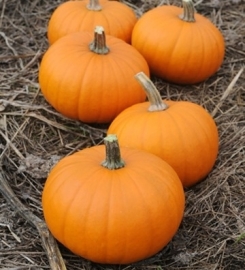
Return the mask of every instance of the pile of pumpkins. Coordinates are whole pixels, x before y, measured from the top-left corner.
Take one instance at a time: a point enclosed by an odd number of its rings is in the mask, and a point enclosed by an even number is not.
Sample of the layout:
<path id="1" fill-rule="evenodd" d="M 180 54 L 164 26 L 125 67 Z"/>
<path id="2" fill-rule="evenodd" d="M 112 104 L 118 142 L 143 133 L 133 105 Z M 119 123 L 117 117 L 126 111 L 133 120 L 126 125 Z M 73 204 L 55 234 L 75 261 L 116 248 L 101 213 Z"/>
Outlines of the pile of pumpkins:
<path id="1" fill-rule="evenodd" d="M 151 74 L 171 83 L 182 84 L 192 84 L 202 82 L 214 74 L 222 64 L 225 52 L 224 40 L 219 30 L 206 18 L 196 13 L 191 0 L 182 0 L 183 8 L 171 5 L 164 5 L 151 9 L 138 18 L 130 7 L 121 2 L 105 0 L 76 0 L 62 3 L 53 13 L 49 22 L 47 32 L 50 45 L 42 59 L 39 70 L 39 84 L 44 97 L 57 111 L 67 117 L 87 123 L 109 123 L 108 132 L 103 144 L 81 150 L 60 160 L 51 171 L 44 186 L 42 201 L 44 217 L 48 227 L 55 238 L 74 253 L 97 263 L 116 264 L 127 264 L 151 257 L 166 246 L 176 233 L 182 221 L 185 207 L 184 187 L 190 187 L 204 179 L 214 166 L 218 153 L 219 138 L 217 127 L 213 118 L 202 106 L 188 101 L 162 100 L 160 93 L 150 79 Z"/>

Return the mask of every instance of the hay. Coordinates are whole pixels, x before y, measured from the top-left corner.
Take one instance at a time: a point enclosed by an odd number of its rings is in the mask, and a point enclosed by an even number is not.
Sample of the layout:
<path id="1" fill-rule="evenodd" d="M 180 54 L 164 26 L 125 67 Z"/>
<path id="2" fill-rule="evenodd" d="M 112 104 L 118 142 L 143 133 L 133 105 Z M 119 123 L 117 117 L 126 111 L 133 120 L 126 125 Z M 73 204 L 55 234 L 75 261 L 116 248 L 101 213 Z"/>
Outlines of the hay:
<path id="1" fill-rule="evenodd" d="M 220 151 L 215 167 L 205 180 L 186 191 L 186 209 L 184 219 L 178 232 L 172 241 L 160 252 L 147 260 L 132 265 L 122 266 L 109 266 L 92 263 L 73 254 L 59 244 L 59 247 L 67 269 L 72 270 L 82 269 L 86 270 L 139 269 L 159 270 L 164 269 L 212 270 L 245 269 L 245 74 L 244 70 L 245 56 L 245 6 L 243 0 L 206 1 L 200 0 L 195 2 L 196 10 L 211 19 L 221 30 L 224 35 L 227 47 L 225 60 L 221 68 L 213 77 L 202 83 L 191 86 L 182 86 L 169 84 L 157 78 L 152 78 L 164 98 L 193 101 L 204 106 L 214 117 L 219 129 L 220 139 Z M 39 220 L 43 220 L 40 198 L 45 179 L 51 167 L 62 157 L 73 153 L 80 149 L 102 143 L 107 126 L 92 126 L 64 118 L 46 103 L 39 89 L 37 77 L 40 60 L 47 48 L 46 29 L 48 20 L 53 10 L 61 1 L 38 0 L 40 1 L 2 0 L 0 4 L 0 159 L 1 177 L 10 186 L 16 197 L 28 212 L 36 216 Z M 0 269 L 52 269 L 46 254 L 39 231 L 23 216 L 19 215 L 4 196 L 0 194 Z M 180 1 L 174 0 L 144 0 L 129 0 L 125 3 L 134 8 L 138 16 L 151 8 L 161 4 L 173 4 L 180 5 Z"/>

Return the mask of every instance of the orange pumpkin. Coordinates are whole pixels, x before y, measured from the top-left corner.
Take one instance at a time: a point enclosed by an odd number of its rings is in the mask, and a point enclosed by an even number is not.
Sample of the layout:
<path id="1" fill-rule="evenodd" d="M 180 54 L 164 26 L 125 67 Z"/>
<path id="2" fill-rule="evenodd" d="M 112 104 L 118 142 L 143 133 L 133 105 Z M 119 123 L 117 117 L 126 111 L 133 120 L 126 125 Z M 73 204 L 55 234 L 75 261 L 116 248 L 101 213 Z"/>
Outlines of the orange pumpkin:
<path id="1" fill-rule="evenodd" d="M 183 217 L 185 202 L 183 187 L 176 173 L 166 162 L 152 154 L 140 150 L 123 147 L 119 148 L 116 135 L 109 135 L 105 138 L 106 152 L 105 158 L 105 147 L 101 145 L 82 150 L 59 161 L 51 171 L 45 184 L 42 196 L 43 213 L 48 227 L 55 238 L 74 253 L 94 262 L 112 264 L 126 264 L 150 257 L 162 249 L 170 241 L 177 231 Z"/>
<path id="2" fill-rule="evenodd" d="M 144 87 L 150 101 L 135 105 L 125 110 L 116 117 L 109 127 L 108 132 L 117 134 L 119 142 L 123 147 L 133 147 L 150 152 L 160 157 L 171 165 L 175 170 L 179 176 L 184 186 L 188 187 L 194 185 L 205 177 L 211 170 L 214 165 L 218 152 L 218 145 L 219 143 L 217 127 L 213 119 L 207 111 L 201 105 L 186 101 L 162 101 L 161 96 L 151 81 L 142 72 L 135 76 Z"/>
<path id="3" fill-rule="evenodd" d="M 50 44 L 54 43 L 57 40 L 65 35 L 76 32 L 85 31 L 93 31 L 96 26 L 100 25 L 104 27 L 106 33 L 124 40 L 125 42 L 130 43 L 132 30 L 137 20 L 137 18 L 133 10 L 125 4 L 116 1 L 100 0 L 76 0 L 74 1 L 67 1 L 58 6 L 52 14 L 48 24 L 48 39 Z"/>
<path id="4" fill-rule="evenodd" d="M 60 39 L 48 48 L 42 59 L 39 70 L 39 81 L 42 93 L 46 99 L 57 111 L 70 118 L 79 120 L 90 123 L 106 123 L 111 121 L 124 109 L 136 103 L 145 101 L 146 95 L 138 83 L 134 80 L 134 74 L 142 70 L 148 74 L 149 70 L 147 63 L 143 57 L 135 48 L 121 40 L 112 36 L 106 36 L 103 27 L 96 27 L 94 35 L 88 32 L 79 32 L 68 35 Z"/>
<path id="5" fill-rule="evenodd" d="M 215 73 L 220 67 L 223 61 L 225 52 L 225 45 L 223 37 L 221 33 L 211 21 L 203 16 L 194 12 L 193 4 L 191 0 L 183 0 L 183 9 L 175 6 L 168 6 L 166 5 L 155 8 L 145 13 L 138 21 L 135 25 L 132 35 L 132 45 L 144 56 L 148 63 L 152 73 L 168 81 L 179 84 L 194 84 L 205 80 Z"/>

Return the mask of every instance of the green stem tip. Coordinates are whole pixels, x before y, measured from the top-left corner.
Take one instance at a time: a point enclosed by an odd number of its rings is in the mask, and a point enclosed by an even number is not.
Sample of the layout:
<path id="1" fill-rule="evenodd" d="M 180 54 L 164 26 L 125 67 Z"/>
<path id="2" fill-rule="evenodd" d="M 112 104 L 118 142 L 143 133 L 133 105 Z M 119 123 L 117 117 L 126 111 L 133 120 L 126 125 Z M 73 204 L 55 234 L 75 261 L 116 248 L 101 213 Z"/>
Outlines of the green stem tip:
<path id="1" fill-rule="evenodd" d="M 104 138 L 104 142 L 106 151 L 106 159 L 100 164 L 104 167 L 110 170 L 114 170 L 122 168 L 125 166 L 125 162 L 122 160 L 121 156 L 120 149 L 117 137 L 115 134 L 109 134 Z"/>
<path id="2" fill-rule="evenodd" d="M 90 43 L 89 47 L 91 51 L 97 54 L 101 54 L 104 55 L 108 53 L 109 53 L 109 49 L 106 44 L 106 36 L 104 30 L 105 29 L 101 26 L 96 26 L 94 32 L 94 40 Z"/>
<path id="3" fill-rule="evenodd" d="M 150 103 L 150 108 L 149 106 L 148 111 L 154 112 L 155 111 L 162 111 L 167 109 L 168 107 L 169 106 L 165 103 L 163 101 L 159 92 L 153 83 L 146 75 L 144 72 L 140 72 L 136 74 L 135 77 L 145 90 L 147 96 Z"/>
<path id="4" fill-rule="evenodd" d="M 88 4 L 87 5 L 87 9 L 91 10 L 92 11 L 101 11 L 102 9 L 100 5 L 99 0 L 90 0 Z"/>
<path id="5" fill-rule="evenodd" d="M 192 0 L 182 0 L 183 10 L 183 15 L 182 13 L 179 17 L 184 21 L 189 22 L 195 22 L 195 10 Z"/>

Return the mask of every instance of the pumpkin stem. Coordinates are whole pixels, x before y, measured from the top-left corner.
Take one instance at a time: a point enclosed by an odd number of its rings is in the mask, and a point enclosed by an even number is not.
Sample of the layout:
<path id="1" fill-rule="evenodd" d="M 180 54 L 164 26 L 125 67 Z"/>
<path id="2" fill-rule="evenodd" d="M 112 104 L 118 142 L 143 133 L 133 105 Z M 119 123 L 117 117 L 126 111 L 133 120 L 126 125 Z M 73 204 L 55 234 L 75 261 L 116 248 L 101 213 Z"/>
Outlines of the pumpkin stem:
<path id="1" fill-rule="evenodd" d="M 88 9 L 92 11 L 98 11 L 102 10 L 102 9 L 99 3 L 99 0 L 90 0 L 87 6 L 87 10 Z"/>
<path id="2" fill-rule="evenodd" d="M 96 26 L 95 28 L 94 35 L 94 39 L 89 46 L 91 51 L 98 54 L 107 54 L 109 52 L 109 48 L 106 45 L 106 38 L 104 30 L 105 29 L 101 26 Z"/>
<path id="3" fill-rule="evenodd" d="M 195 22 L 195 18 L 194 13 L 195 15 L 195 10 L 192 0 L 182 0 L 183 8 L 183 15 L 182 13 L 179 17 L 184 21 L 189 22 Z"/>
<path id="4" fill-rule="evenodd" d="M 161 96 L 159 92 L 151 80 L 146 76 L 144 72 L 140 72 L 136 74 L 135 77 L 145 90 L 147 96 L 150 103 L 150 108 L 149 106 L 148 111 L 162 111 L 168 108 L 168 105 L 163 102 Z"/>
<path id="5" fill-rule="evenodd" d="M 120 148 L 118 142 L 117 136 L 113 134 L 108 134 L 104 139 L 105 146 L 106 150 L 106 159 L 100 164 L 104 167 L 110 170 L 114 170 L 119 169 L 125 166 L 125 162 L 121 159 Z"/>

